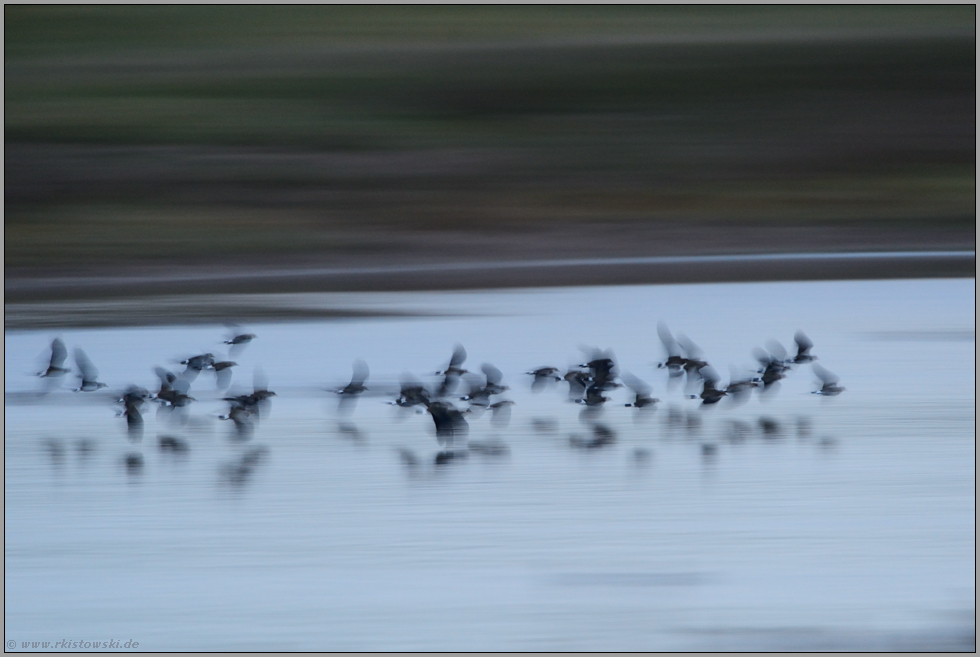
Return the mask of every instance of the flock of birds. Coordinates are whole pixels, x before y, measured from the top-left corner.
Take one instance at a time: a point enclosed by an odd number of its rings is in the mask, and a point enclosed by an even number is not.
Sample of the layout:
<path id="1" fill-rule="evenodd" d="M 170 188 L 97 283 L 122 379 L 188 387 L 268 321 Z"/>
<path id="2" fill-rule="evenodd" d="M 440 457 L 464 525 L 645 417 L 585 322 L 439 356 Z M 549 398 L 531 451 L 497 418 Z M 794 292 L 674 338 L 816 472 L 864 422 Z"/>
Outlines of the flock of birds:
<path id="1" fill-rule="evenodd" d="M 479 373 L 464 369 L 467 351 L 457 343 L 448 362 L 427 384 L 411 374 L 403 375 L 397 387 L 382 383 L 368 388 L 369 368 L 363 360 L 354 360 L 351 382 L 341 387 L 328 390 L 338 397 L 338 415 L 350 415 L 358 398 L 366 394 L 386 397 L 388 404 L 431 417 L 439 444 L 447 449 L 436 458 L 439 463 L 460 454 L 454 447 L 468 434 L 469 422 L 489 413 L 491 426 L 499 429 L 508 425 L 514 401 L 507 399 L 503 373 L 490 363 L 481 364 Z M 656 366 L 668 373 L 668 387 L 684 386 L 685 398 L 700 399 L 701 405 L 711 406 L 727 398 L 736 404 L 745 402 L 754 392 L 770 396 L 792 369 L 808 364 L 820 382 L 812 393 L 832 397 L 844 391 L 837 376 L 816 363 L 812 342 L 801 330 L 795 333 L 796 354 L 791 355 L 774 339 L 751 351 L 759 366 L 732 375 L 724 386 L 717 372 L 704 358 L 701 349 L 682 334 L 675 338 L 664 323 L 658 324 L 658 335 L 664 347 L 665 359 Z M 186 408 L 195 401 L 190 388 L 203 372 L 211 373 L 228 411 L 216 417 L 233 423 L 237 438 L 249 439 L 260 419 L 269 414 L 272 397 L 276 396 L 259 370 L 254 373 L 252 392 L 240 394 L 228 394 L 233 369 L 239 364 L 232 359 L 257 336 L 234 329 L 223 342 L 228 346 L 228 360 L 219 360 L 211 353 L 198 354 L 178 361 L 185 368 L 177 373 L 158 366 L 154 368 L 159 381 L 156 392 L 132 384 L 114 401 L 122 407 L 117 415 L 125 419 L 129 436 L 134 442 L 142 438 L 146 405 L 156 404 L 160 412 L 168 412 L 186 420 Z M 583 406 L 579 419 L 592 425 L 593 438 L 571 437 L 573 447 L 599 447 L 615 441 L 614 432 L 595 421 L 606 405 L 613 401 L 609 392 L 624 387 L 631 391 L 631 401 L 623 405 L 644 411 L 653 410 L 660 400 L 652 396 L 652 386 L 631 373 L 621 370 L 611 350 L 585 347 L 586 361 L 565 370 L 546 365 L 526 372 L 533 393 L 567 383 L 567 401 Z M 53 341 L 47 367 L 36 374 L 45 381 L 45 392 L 50 391 L 54 381 L 74 371 L 80 382 L 75 392 L 93 392 L 108 386 L 98 380 L 99 372 L 81 348 L 74 348 L 75 370 L 66 367 L 67 349 L 60 338 Z M 161 450 L 186 451 L 186 445 L 171 436 L 161 440 Z"/>

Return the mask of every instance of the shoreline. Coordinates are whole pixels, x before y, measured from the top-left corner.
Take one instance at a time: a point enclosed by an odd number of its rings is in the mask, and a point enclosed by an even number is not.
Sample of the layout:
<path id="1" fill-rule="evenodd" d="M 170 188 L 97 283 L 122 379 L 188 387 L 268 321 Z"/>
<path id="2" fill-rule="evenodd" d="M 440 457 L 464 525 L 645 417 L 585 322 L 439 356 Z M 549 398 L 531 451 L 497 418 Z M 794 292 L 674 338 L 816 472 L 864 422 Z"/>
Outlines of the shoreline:
<path id="1" fill-rule="evenodd" d="M 5 279 L 5 330 L 81 327 L 137 326 L 240 321 L 326 319 L 428 315 L 404 309 L 363 308 L 353 303 L 327 309 L 267 303 L 261 296 L 307 293 L 404 292 L 594 286 L 838 280 L 942 278 L 976 278 L 975 250 L 859 252 L 634 257 L 440 263 L 363 267 L 204 271 L 194 270 L 169 275 L 32 279 Z M 221 296 L 235 297 L 223 302 Z"/>

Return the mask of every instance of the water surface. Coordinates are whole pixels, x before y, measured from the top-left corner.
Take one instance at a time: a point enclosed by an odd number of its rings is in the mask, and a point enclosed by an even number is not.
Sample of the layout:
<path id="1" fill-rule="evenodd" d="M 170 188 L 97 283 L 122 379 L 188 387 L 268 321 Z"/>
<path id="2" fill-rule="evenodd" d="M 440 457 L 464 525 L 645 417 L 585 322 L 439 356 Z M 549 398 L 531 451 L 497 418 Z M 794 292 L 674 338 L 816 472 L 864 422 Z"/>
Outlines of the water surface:
<path id="1" fill-rule="evenodd" d="M 252 439 L 240 442 L 217 416 L 227 410 L 207 373 L 193 383 L 194 402 L 183 425 L 148 411 L 143 441 L 131 443 L 109 395 L 56 390 L 38 399 L 37 359 L 56 332 L 5 332 L 5 639 L 9 641 L 136 640 L 147 650 L 316 649 L 323 650 L 684 650 L 911 649 L 972 650 L 975 642 L 975 280 L 974 279 L 601 287 L 486 292 L 280 295 L 266 303 L 365 309 L 420 316 L 254 324 L 246 328 L 260 336 L 239 355 L 234 385 L 247 391 L 259 367 L 278 396 Z M 327 388 L 345 383 L 355 357 L 371 365 L 370 388 L 395 383 L 406 370 L 422 377 L 444 367 L 457 340 L 467 347 L 469 370 L 490 361 L 503 371 L 515 405 L 509 427 L 493 428 L 486 417 L 470 420 L 470 444 L 506 444 L 506 454 L 480 453 L 440 465 L 431 419 L 387 405 L 383 396 L 361 398 L 350 417 L 340 417 Z M 836 398 L 819 397 L 810 365 L 797 366 L 774 395 L 704 409 L 666 381 L 657 321 L 693 339 L 727 382 L 730 368 L 754 365 L 751 350 L 773 337 L 788 347 L 797 328 L 808 332 L 820 361 L 848 389 Z M 115 394 L 131 383 L 154 388 L 153 366 L 207 350 L 222 355 L 223 326 L 202 325 L 59 331 L 67 346 L 83 346 Z M 600 449 L 575 449 L 569 438 L 592 435 L 563 387 L 532 395 L 524 370 L 584 362 L 579 346 L 612 348 L 621 367 L 651 384 L 659 406 L 650 414 L 624 407 L 630 392 L 616 389 L 598 421 L 615 433 L 617 442 Z M 160 451 L 159 436 L 173 436 L 189 445 L 184 455 Z M 244 470 L 241 459 L 258 445 L 268 450 Z M 143 468 L 128 471 L 124 458 L 142 455 Z"/>

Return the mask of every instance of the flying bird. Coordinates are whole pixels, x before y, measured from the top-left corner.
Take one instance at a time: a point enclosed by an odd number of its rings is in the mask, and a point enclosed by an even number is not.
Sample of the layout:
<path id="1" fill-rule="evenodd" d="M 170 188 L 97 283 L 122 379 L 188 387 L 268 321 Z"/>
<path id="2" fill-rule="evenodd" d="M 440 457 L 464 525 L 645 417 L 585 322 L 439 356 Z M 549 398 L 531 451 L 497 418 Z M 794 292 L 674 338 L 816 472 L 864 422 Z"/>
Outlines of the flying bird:
<path id="1" fill-rule="evenodd" d="M 107 384 L 97 381 L 99 372 L 88 358 L 81 348 L 76 347 L 74 350 L 74 357 L 81 381 L 80 387 L 75 391 L 94 391 L 107 386 Z"/>

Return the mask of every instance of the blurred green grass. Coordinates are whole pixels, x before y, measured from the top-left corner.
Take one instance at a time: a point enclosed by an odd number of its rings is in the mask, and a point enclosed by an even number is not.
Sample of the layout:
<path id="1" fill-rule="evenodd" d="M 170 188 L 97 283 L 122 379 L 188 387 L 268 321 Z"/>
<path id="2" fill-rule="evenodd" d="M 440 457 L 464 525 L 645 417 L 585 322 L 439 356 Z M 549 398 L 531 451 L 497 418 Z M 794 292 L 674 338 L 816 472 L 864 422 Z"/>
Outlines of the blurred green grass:
<path id="1" fill-rule="evenodd" d="M 5 12 L 5 268 L 97 264 L 107 262 L 343 252 L 381 250 L 377 232 L 387 227 L 427 231 L 511 231 L 576 222 L 872 222 L 883 231 L 892 222 L 961 226 L 973 221 L 975 196 L 975 6 L 534 6 L 290 6 L 7 6 Z"/>

